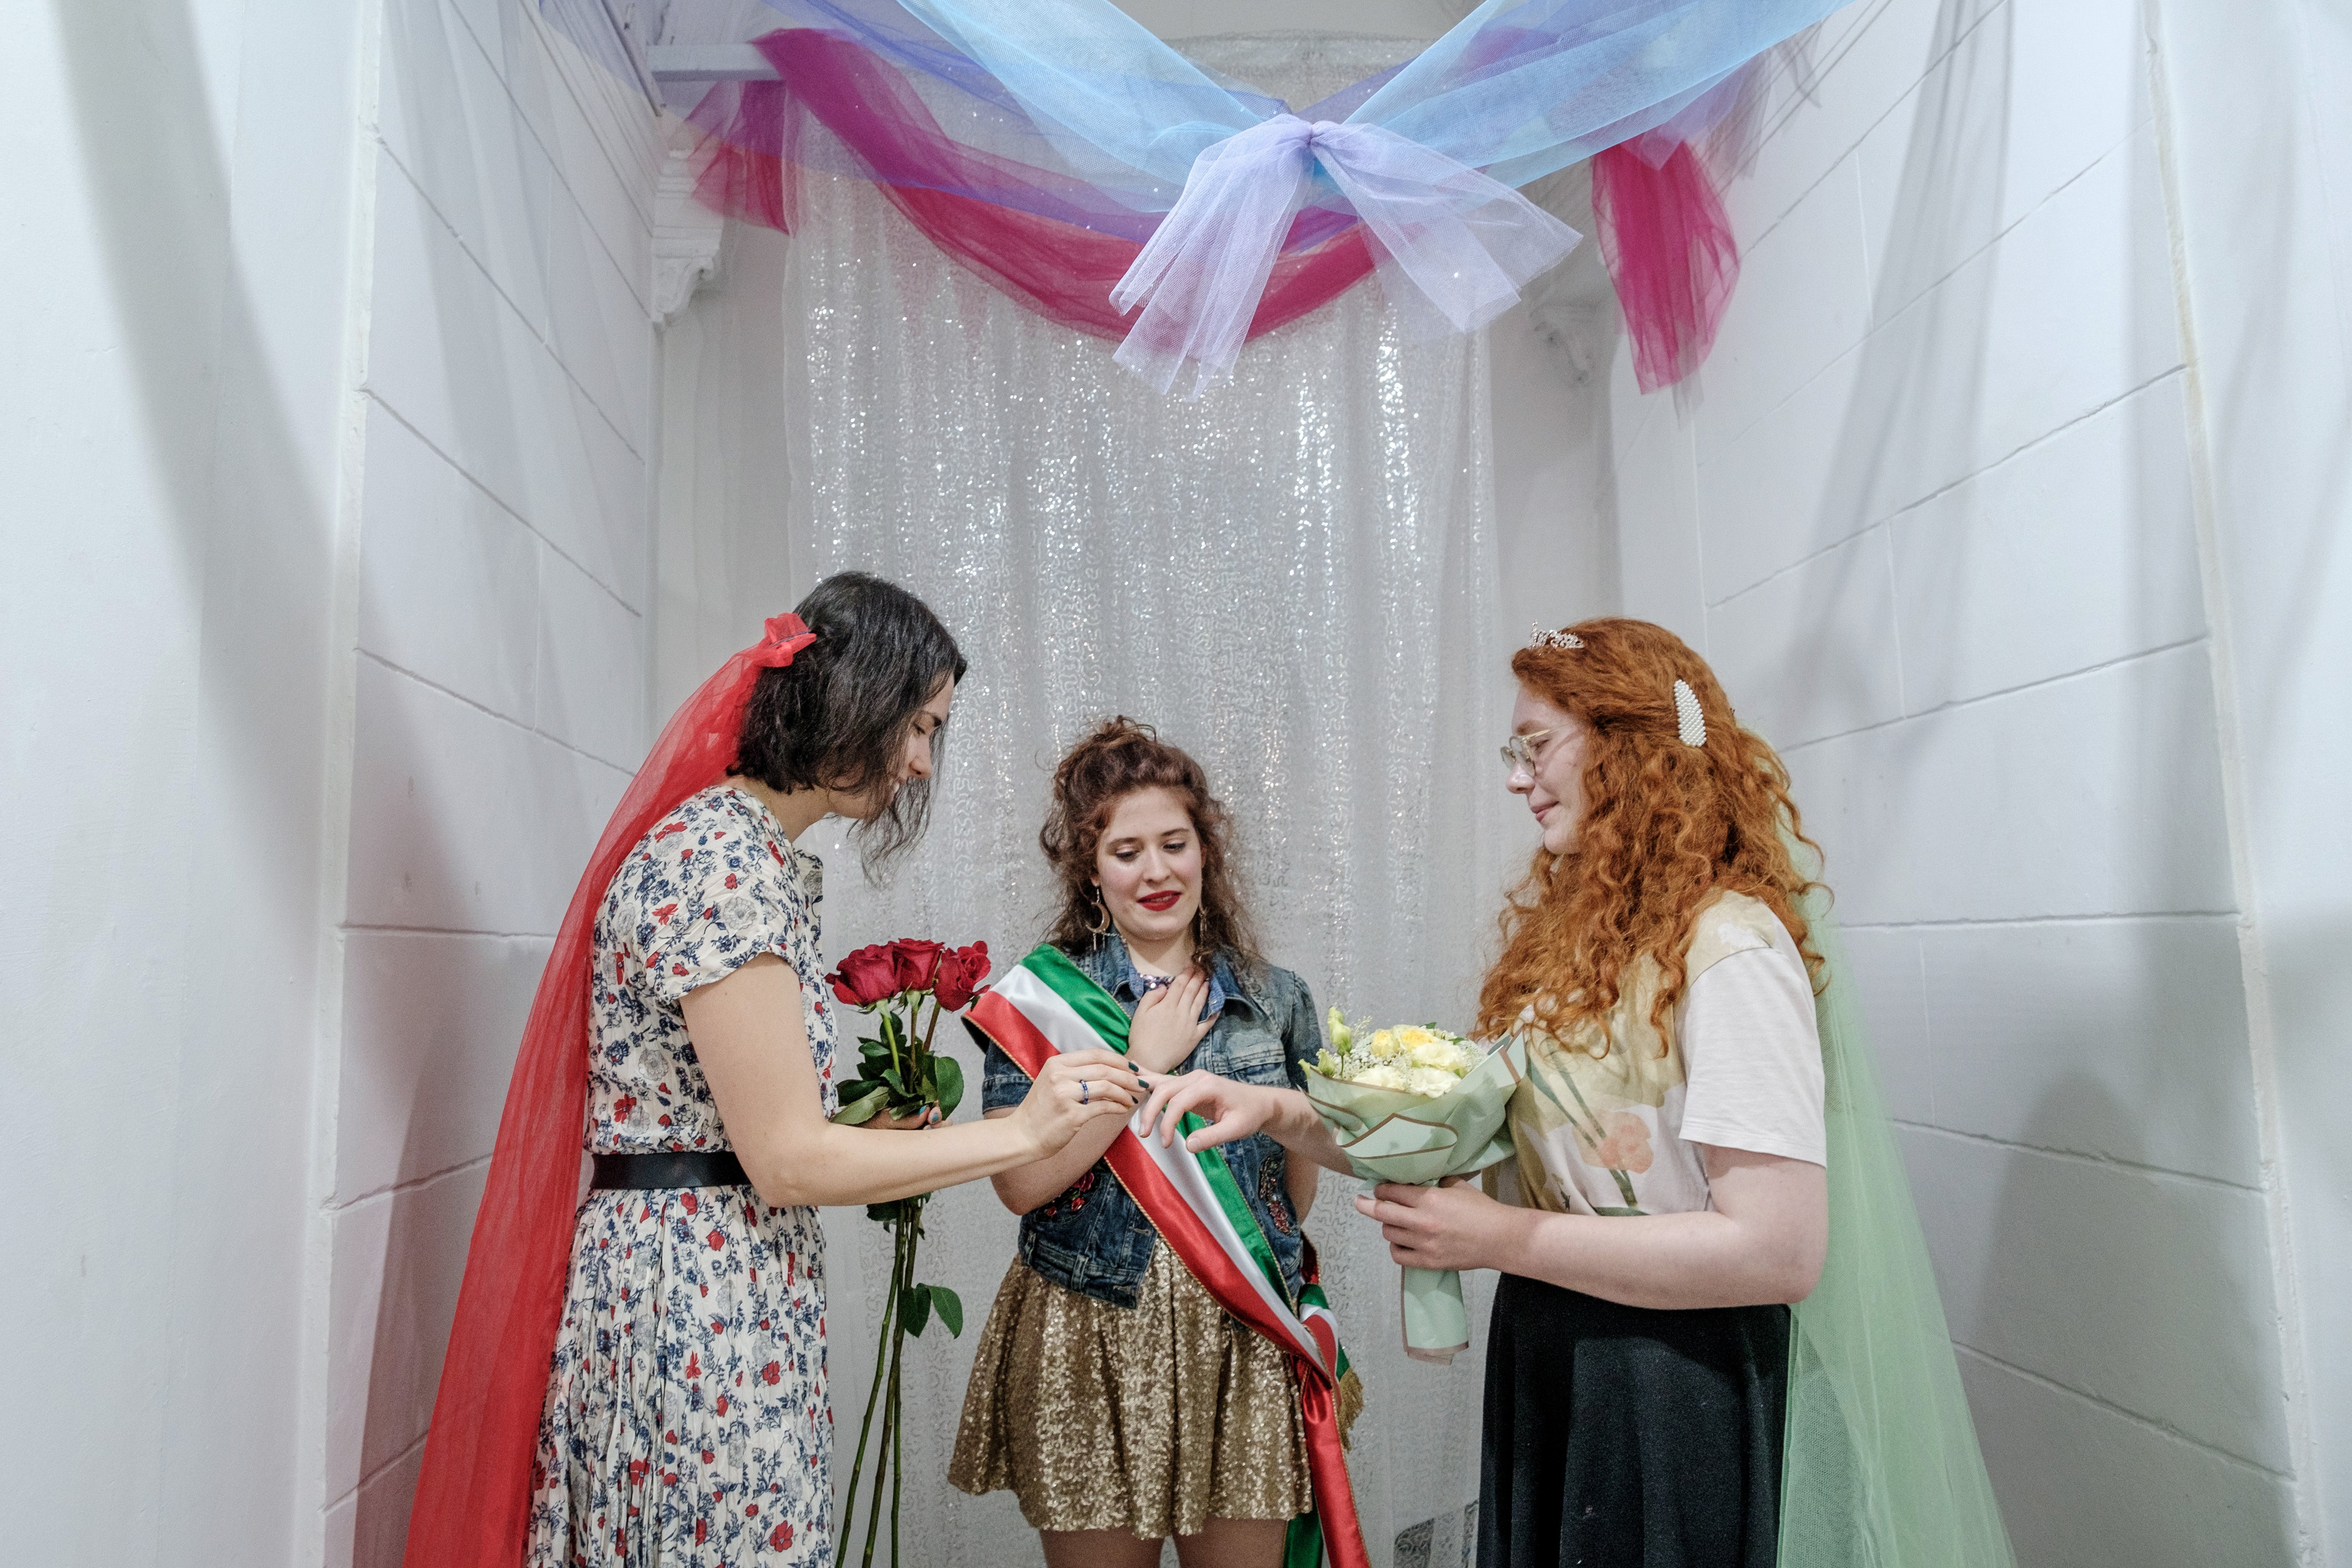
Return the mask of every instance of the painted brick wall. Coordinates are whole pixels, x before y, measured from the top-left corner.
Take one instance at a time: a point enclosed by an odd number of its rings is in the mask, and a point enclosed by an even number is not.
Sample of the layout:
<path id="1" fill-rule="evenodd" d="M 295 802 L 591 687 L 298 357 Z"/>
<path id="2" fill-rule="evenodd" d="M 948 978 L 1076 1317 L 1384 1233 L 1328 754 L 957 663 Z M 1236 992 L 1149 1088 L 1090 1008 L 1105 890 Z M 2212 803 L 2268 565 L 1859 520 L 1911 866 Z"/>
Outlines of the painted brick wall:
<path id="1" fill-rule="evenodd" d="M 1625 610 L 1669 624 L 1707 653 L 1746 720 L 1783 751 L 1835 887 L 1989 1461 L 2027 1565 L 2287 1563 L 2295 1531 L 2276 1295 L 2192 489 L 2183 358 L 2144 29 L 2134 0 L 1861 0 L 1822 28 L 1808 93 L 1782 80 L 1756 167 L 1729 197 L 1747 270 L 1696 401 L 1637 396 L 1621 353 L 1612 414 Z"/>
<path id="2" fill-rule="evenodd" d="M 341 1001 L 327 1048 L 339 1071 L 320 1114 L 331 1118 L 324 1497 L 325 1560 L 374 1568 L 396 1563 L 468 1235 L 514 1051 L 537 977 L 577 872 L 646 745 L 654 334 L 646 301 L 657 131 L 643 100 L 540 24 L 525 0 L 385 0 L 375 114 L 362 141 L 374 203 L 365 280 L 351 812 Z"/>

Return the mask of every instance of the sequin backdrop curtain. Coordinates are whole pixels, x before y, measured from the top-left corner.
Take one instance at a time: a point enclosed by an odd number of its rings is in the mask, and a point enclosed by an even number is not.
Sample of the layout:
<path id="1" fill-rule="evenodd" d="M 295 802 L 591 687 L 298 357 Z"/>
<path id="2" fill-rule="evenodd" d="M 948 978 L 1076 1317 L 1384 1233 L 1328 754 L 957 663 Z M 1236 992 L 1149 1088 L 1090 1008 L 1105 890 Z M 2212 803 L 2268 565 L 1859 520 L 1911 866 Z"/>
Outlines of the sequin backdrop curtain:
<path id="1" fill-rule="evenodd" d="M 1370 284 L 1250 347 L 1235 382 L 1192 404 L 1160 395 L 1114 365 L 1107 346 L 1054 326 L 951 264 L 865 185 L 814 178 L 788 265 L 784 303 L 796 580 L 861 566 L 908 584 L 943 614 L 968 652 L 930 836 L 886 890 L 864 887 L 845 849 L 828 852 L 827 953 L 903 934 L 987 942 L 1003 963 L 1038 940 L 1050 905 L 1037 837 L 1052 762 L 1086 726 L 1114 712 L 1146 720 L 1200 758 L 1235 816 L 1247 884 L 1275 961 L 1304 975 L 1320 1003 L 1390 1020 L 1465 1020 L 1507 869 L 1494 738 L 1507 726 L 1507 677 L 1498 634 L 1485 335 L 1409 342 Z M 1472 1287 L 1479 1342 L 1450 1369 L 1408 1362 L 1400 1350 L 1396 1269 L 1348 1199 L 1355 1183 L 1328 1174 L 1310 1223 L 1369 1400 L 1350 1460 L 1374 1561 L 1411 1564 L 1465 1563 L 1462 1510 L 1475 1500 L 1486 1278 Z M 919 1274 L 961 1292 L 969 1320 L 960 1342 L 933 1328 L 911 1350 L 902 1534 L 915 1564 L 1010 1564 L 1039 1561 L 1010 1494 L 968 1499 L 943 1482 L 975 1341 L 1014 1247 L 1016 1224 L 982 1184 L 934 1201 Z M 877 1227 L 845 1209 L 829 1213 L 833 1386 L 842 1475 L 856 1444 L 887 1255 Z M 1192 40 L 1194 58 L 1304 102 L 1412 53 L 1415 43 L 1318 36 Z"/>

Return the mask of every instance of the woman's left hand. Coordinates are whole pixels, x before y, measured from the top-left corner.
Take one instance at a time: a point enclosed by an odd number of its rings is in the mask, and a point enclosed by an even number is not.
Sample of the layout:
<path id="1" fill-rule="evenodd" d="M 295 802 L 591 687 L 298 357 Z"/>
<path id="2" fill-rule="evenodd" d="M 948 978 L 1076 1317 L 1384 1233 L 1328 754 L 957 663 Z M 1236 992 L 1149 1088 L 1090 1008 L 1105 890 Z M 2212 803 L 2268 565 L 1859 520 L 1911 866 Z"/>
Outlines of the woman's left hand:
<path id="1" fill-rule="evenodd" d="M 1359 1194 L 1354 1200 L 1358 1211 L 1378 1221 L 1395 1263 L 1434 1271 L 1501 1267 L 1510 1251 L 1513 1229 L 1522 1211 L 1488 1198 L 1479 1187 L 1462 1177 L 1451 1177 L 1436 1187 L 1391 1183 L 1381 1184 L 1370 1195 Z"/>

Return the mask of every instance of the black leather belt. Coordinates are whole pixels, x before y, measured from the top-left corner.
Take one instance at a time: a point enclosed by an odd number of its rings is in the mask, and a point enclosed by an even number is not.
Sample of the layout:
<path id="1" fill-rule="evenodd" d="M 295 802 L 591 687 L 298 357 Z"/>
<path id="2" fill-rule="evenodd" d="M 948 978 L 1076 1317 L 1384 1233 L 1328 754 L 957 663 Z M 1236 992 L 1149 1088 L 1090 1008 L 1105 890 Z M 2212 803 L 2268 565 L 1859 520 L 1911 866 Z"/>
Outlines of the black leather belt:
<path id="1" fill-rule="evenodd" d="M 651 1190 L 748 1185 L 748 1178 L 736 1153 L 725 1151 L 709 1152 L 679 1152 L 634 1154 L 603 1153 L 594 1155 L 592 1189 Z"/>

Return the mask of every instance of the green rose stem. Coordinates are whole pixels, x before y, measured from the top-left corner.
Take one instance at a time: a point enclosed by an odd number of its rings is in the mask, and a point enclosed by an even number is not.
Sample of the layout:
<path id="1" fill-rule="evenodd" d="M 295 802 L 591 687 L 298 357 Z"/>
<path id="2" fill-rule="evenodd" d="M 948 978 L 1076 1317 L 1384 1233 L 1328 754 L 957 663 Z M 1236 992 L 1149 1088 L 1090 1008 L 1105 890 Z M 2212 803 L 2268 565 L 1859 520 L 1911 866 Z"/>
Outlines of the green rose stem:
<path id="1" fill-rule="evenodd" d="M 870 1503 L 861 1564 L 870 1568 L 878 1541 L 883 1471 L 889 1470 L 892 1482 L 892 1565 L 898 1563 L 898 1496 L 903 1474 L 903 1423 L 900 1418 L 904 1330 L 904 1313 L 894 1311 L 887 1335 L 890 1349 L 887 1394 L 884 1409 L 884 1428 L 880 1437 L 875 1489 Z M 919 1209 L 903 1213 L 892 1225 L 898 1242 L 892 1282 L 894 1294 L 911 1286 L 913 1264 L 919 1231 Z"/>
<path id="2" fill-rule="evenodd" d="M 856 1505 L 875 1411 L 883 1390 L 886 1362 L 893 1339 L 892 1331 L 897 1315 L 904 1240 L 894 1232 L 894 1257 L 890 1294 L 887 1299 L 883 1331 L 877 1337 L 877 1358 L 852 1474 L 852 1481 L 842 1514 L 850 1534 L 855 1532 Z M 885 1427 L 886 1440 L 889 1423 L 886 1414 Z M 844 1554 L 837 1550 L 836 1562 Z"/>
<path id="3" fill-rule="evenodd" d="M 897 1568 L 899 1559 L 900 1500 L 903 1482 L 903 1419 L 894 1423 L 892 1436 L 892 1490 L 890 1510 L 891 1568 Z M 895 1348 L 891 1373 L 891 1395 L 894 1411 L 899 1407 L 901 1394 L 899 1352 Z M 910 1238 L 908 1276 L 910 1279 L 914 1241 Z M 919 1237 L 919 1222 L 913 1229 L 913 1237 Z M 869 1553 L 872 1548 L 869 1531 Z"/>

